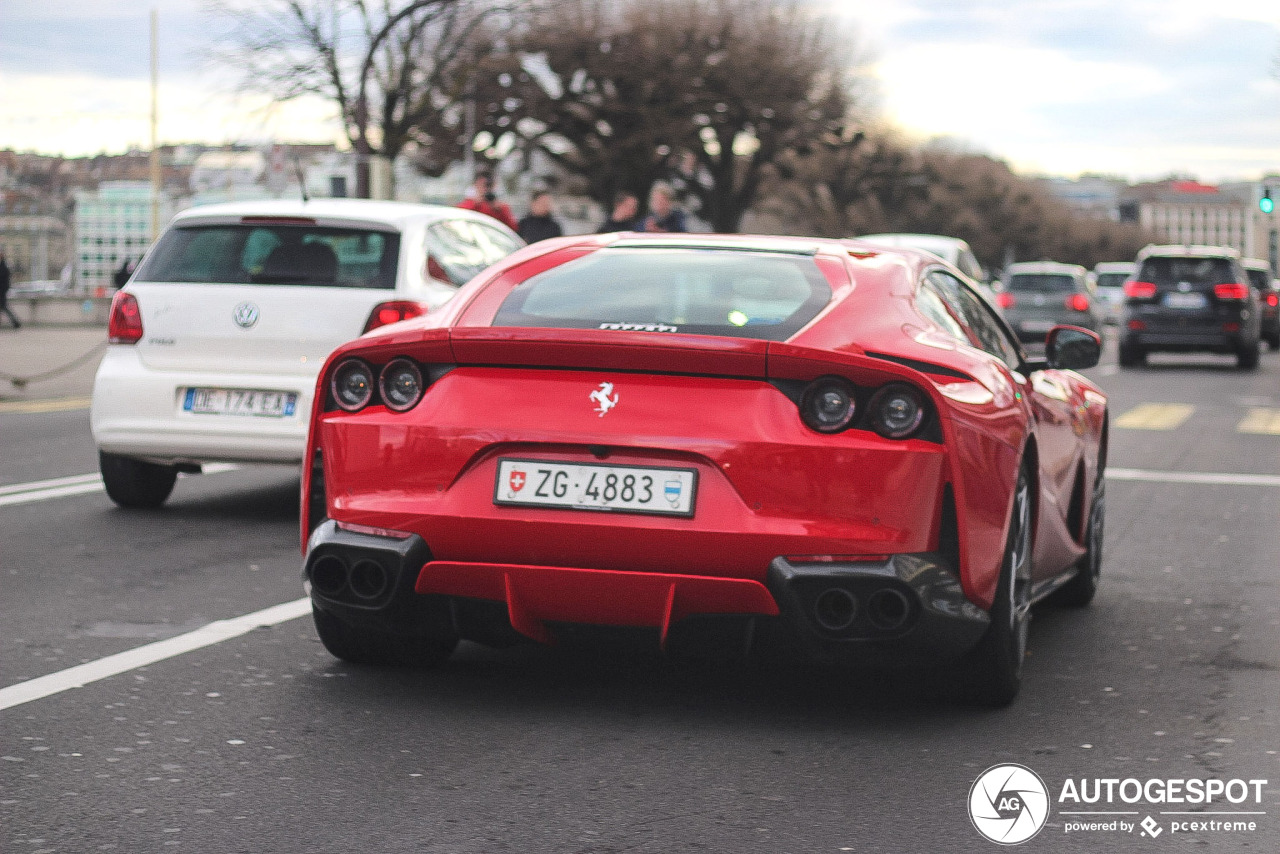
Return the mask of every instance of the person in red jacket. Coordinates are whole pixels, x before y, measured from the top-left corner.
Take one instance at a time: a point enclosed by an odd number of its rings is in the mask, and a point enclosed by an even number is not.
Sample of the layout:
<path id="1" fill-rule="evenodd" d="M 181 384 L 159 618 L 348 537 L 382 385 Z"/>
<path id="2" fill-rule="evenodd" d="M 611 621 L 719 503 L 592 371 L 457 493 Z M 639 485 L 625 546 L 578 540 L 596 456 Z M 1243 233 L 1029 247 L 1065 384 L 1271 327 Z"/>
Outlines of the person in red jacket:
<path id="1" fill-rule="evenodd" d="M 504 202 L 498 201 L 494 189 L 494 180 L 492 174 L 486 171 L 479 171 L 475 176 L 472 194 L 458 205 L 458 207 L 479 212 L 490 216 L 501 222 L 513 231 L 517 231 L 517 224 L 508 205 Z"/>

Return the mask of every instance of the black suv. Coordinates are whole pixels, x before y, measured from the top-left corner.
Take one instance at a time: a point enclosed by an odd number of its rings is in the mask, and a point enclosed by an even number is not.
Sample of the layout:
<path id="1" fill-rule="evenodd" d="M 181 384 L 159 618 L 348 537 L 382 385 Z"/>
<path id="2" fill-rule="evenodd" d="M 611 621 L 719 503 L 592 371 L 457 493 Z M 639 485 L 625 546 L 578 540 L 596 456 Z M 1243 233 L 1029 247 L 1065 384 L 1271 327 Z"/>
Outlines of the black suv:
<path id="1" fill-rule="evenodd" d="M 1137 256 L 1135 277 L 1124 285 L 1125 299 L 1118 359 L 1121 367 L 1139 366 L 1152 351 L 1192 352 L 1197 351 L 1234 354 L 1241 369 L 1254 369 L 1259 362 L 1260 308 L 1257 292 L 1252 288 L 1234 249 L 1214 246 L 1170 245 L 1145 247 Z"/>

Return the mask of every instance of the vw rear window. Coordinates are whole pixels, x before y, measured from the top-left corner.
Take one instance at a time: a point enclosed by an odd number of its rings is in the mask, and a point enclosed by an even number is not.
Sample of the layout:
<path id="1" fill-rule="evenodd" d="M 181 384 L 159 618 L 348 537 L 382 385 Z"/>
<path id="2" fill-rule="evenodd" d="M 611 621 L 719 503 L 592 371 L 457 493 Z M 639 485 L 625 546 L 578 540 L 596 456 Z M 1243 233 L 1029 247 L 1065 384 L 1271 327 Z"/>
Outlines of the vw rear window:
<path id="1" fill-rule="evenodd" d="M 537 275 L 513 289 L 499 309 L 492 325 L 512 327 L 549 327 L 701 334 L 785 341 L 816 316 L 831 299 L 832 289 L 811 256 L 714 249 L 617 248 L 600 250 Z"/>
<path id="2" fill-rule="evenodd" d="M 167 231 L 147 257 L 135 277 L 138 281 L 340 287 L 390 289 L 395 287 L 399 242 L 399 233 L 371 230 L 285 224 L 257 224 L 249 225 L 210 225 L 179 227 Z"/>
<path id="3" fill-rule="evenodd" d="M 1231 262 L 1225 258 L 1201 258 L 1153 257 L 1145 260 L 1138 278 L 1142 281 L 1153 283 L 1161 288 L 1175 287 L 1179 284 L 1185 282 L 1193 286 L 1207 286 L 1238 281 Z"/>
<path id="4" fill-rule="evenodd" d="M 1074 279 L 1071 275 L 1051 274 L 1015 274 L 1010 277 L 1008 290 L 1019 291 L 1054 293 L 1070 292 L 1076 289 Z"/>

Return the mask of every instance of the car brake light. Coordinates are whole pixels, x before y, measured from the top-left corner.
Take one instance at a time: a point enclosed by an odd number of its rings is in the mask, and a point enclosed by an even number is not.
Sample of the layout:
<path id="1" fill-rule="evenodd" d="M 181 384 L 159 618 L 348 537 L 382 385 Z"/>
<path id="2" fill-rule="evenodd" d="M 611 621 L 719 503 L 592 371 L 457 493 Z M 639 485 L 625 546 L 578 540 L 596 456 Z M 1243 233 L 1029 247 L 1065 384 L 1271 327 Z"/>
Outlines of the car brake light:
<path id="1" fill-rule="evenodd" d="M 450 277 L 443 267 L 435 257 L 429 255 L 426 264 L 426 270 L 428 277 L 445 283 L 452 283 Z"/>
<path id="2" fill-rule="evenodd" d="M 1000 291 L 995 296 L 995 301 L 998 307 L 1005 309 L 1013 307 L 1016 301 L 1012 293 L 1005 291 Z"/>
<path id="3" fill-rule="evenodd" d="M 1222 283 L 1214 286 L 1214 294 L 1217 299 L 1224 300 L 1246 300 L 1249 295 L 1249 286 L 1238 282 L 1231 283 Z"/>
<path id="4" fill-rule="evenodd" d="M 1080 293 L 1073 293 L 1065 302 L 1066 307 L 1077 312 L 1085 312 L 1089 310 L 1090 303 L 1087 295 Z"/>
<path id="5" fill-rule="evenodd" d="M 1154 283 L 1138 281 L 1129 281 L 1124 284 L 1123 289 L 1126 296 L 1131 298 L 1144 299 L 1148 299 L 1152 298 L 1156 295 L 1157 289 Z"/>
<path id="6" fill-rule="evenodd" d="M 130 293 L 120 291 L 114 295 L 110 308 L 108 333 L 109 343 L 124 344 L 136 344 L 143 336 L 143 327 L 139 305 L 136 298 Z"/>
<path id="7" fill-rule="evenodd" d="M 1146 329 L 1146 325 L 1144 321 L 1136 319 L 1128 320 L 1127 327 L 1128 329 L 1136 331 L 1141 331 Z"/>
<path id="8" fill-rule="evenodd" d="M 424 315 L 428 312 L 429 308 L 423 304 L 417 302 L 404 300 L 396 300 L 381 303 L 374 307 L 365 326 L 363 331 L 367 332 L 385 325 Z"/>
<path id="9" fill-rule="evenodd" d="M 1237 322 L 1227 322 L 1222 325 L 1225 333 L 1236 333 L 1240 331 L 1240 324 Z"/>
<path id="10" fill-rule="evenodd" d="M 1275 307 L 1280 304 L 1280 295 L 1274 292 L 1268 294 L 1266 298 L 1267 305 Z"/>

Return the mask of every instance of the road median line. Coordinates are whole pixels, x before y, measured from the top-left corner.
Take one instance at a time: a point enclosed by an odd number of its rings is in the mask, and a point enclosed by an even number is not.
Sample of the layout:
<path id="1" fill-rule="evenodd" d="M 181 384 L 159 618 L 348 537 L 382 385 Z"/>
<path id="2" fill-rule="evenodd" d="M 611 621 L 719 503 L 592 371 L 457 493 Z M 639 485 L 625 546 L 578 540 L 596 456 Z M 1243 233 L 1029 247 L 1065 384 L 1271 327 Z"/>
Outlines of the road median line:
<path id="1" fill-rule="evenodd" d="M 0 689 L 0 711 L 59 693 L 244 635 L 257 628 L 274 626 L 298 618 L 310 612 L 310 599 L 305 597 L 235 618 L 214 622 L 190 632 Z"/>

